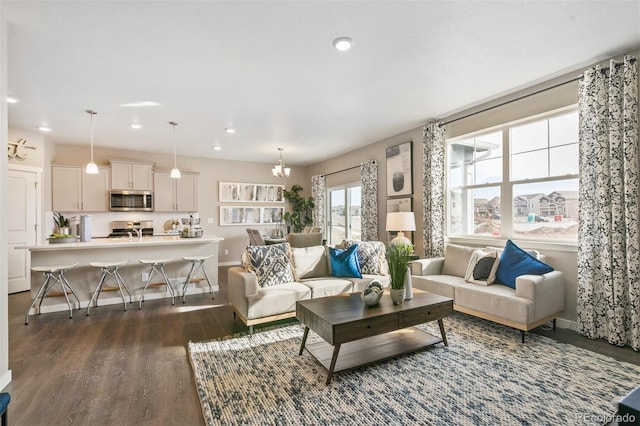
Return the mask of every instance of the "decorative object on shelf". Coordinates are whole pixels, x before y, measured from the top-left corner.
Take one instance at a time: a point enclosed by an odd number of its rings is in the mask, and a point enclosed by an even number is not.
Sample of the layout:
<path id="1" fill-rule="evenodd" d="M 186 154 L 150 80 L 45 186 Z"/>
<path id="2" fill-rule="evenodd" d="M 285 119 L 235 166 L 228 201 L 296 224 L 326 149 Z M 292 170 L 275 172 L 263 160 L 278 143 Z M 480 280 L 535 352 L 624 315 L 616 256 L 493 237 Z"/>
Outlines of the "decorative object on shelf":
<path id="1" fill-rule="evenodd" d="M 55 212 L 53 214 L 57 229 L 57 233 L 54 235 L 70 235 L 69 218 L 64 217 L 61 213 Z"/>
<path id="2" fill-rule="evenodd" d="M 255 225 L 259 224 L 263 225 L 280 226 L 283 218 L 284 207 L 280 206 L 266 206 L 262 207 L 254 206 L 220 206 L 220 226 L 239 225 Z"/>
<path id="3" fill-rule="evenodd" d="M 283 148 L 277 148 L 279 152 L 279 163 L 272 168 L 272 173 L 274 177 L 289 177 L 291 169 L 288 167 L 286 167 L 282 157 Z"/>
<path id="4" fill-rule="evenodd" d="M 296 184 L 291 187 L 291 191 L 284 190 L 284 197 L 291 205 L 292 211 L 284 213 L 284 219 L 290 226 L 290 232 L 302 232 L 306 226 L 313 226 L 312 212 L 315 206 L 313 197 L 305 198 L 298 193 L 304 188 L 301 186 Z"/>
<path id="5" fill-rule="evenodd" d="M 387 251 L 387 261 L 389 268 L 389 273 L 391 281 L 391 288 L 390 293 L 394 304 L 398 304 L 404 301 L 406 292 L 405 288 L 406 278 L 409 273 L 408 263 L 413 251 L 413 245 L 400 242 L 394 245 L 390 245 Z"/>
<path id="6" fill-rule="evenodd" d="M 171 171 L 170 173 L 170 177 L 175 179 L 180 178 L 181 178 L 181 173 L 179 169 L 177 167 L 177 152 L 175 134 L 175 128 L 178 124 L 177 122 L 171 121 L 168 123 L 171 125 L 173 129 L 174 161 L 174 167 Z"/>
<path id="7" fill-rule="evenodd" d="M 271 184 L 223 182 L 219 182 L 219 202 L 237 202 L 260 203 L 284 203 L 284 196 L 283 194 L 285 187 L 284 185 Z"/>
<path id="8" fill-rule="evenodd" d="M 99 172 L 98 168 L 94 161 L 94 145 L 93 138 L 94 134 L 93 125 L 93 117 L 98 113 L 92 110 L 86 110 L 85 112 L 91 116 L 91 137 L 90 141 L 91 151 L 91 157 L 90 161 L 86 166 L 85 172 L 88 174 L 98 174 Z"/>
<path id="9" fill-rule="evenodd" d="M 412 182 L 412 142 L 410 141 L 405 143 L 386 148 L 387 197 L 405 195 L 410 195 L 413 193 Z"/>
<path id="10" fill-rule="evenodd" d="M 383 294 L 384 289 L 380 281 L 376 279 L 370 282 L 361 294 L 362 299 L 366 306 L 370 307 L 374 306 L 378 304 Z"/>
<path id="11" fill-rule="evenodd" d="M 399 244 L 412 245 L 411 240 L 404 235 L 404 231 L 415 231 L 416 229 L 414 212 L 392 212 L 387 214 L 386 225 L 386 231 L 397 231 L 398 233 L 396 237 L 388 243 L 391 245 L 395 245 Z"/>

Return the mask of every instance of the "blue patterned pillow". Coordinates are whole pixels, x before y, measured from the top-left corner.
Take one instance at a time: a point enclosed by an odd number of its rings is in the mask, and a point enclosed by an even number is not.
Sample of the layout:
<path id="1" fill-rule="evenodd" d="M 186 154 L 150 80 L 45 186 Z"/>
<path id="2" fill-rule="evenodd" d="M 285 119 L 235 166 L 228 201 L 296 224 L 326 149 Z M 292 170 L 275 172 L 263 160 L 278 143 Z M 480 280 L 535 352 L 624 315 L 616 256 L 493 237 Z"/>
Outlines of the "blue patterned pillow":
<path id="1" fill-rule="evenodd" d="M 357 256 L 360 268 L 361 274 L 386 275 L 386 248 L 383 242 L 377 241 L 360 241 L 356 242 L 352 240 L 344 240 L 343 244 L 345 248 L 349 248 L 354 245 L 357 245 Z"/>
<path id="2" fill-rule="evenodd" d="M 263 246 L 248 246 L 243 254 L 242 261 L 242 265 L 247 272 L 254 272 L 257 277 L 259 286 L 264 287 L 295 281 L 292 265 L 292 258 L 290 245 L 287 243 L 278 244 Z"/>
<path id="3" fill-rule="evenodd" d="M 527 274 L 536 275 L 541 275 L 553 271 L 554 268 L 540 261 L 526 251 L 519 247 L 510 240 L 508 240 L 503 251 L 499 261 L 499 265 L 495 275 L 497 283 L 501 283 L 515 289 L 515 285 L 516 277 Z"/>
<path id="4" fill-rule="evenodd" d="M 332 276 L 337 277 L 343 277 L 362 278 L 362 277 L 357 256 L 358 245 L 356 244 L 345 250 L 337 249 L 329 246 L 329 250 L 331 271 Z"/>

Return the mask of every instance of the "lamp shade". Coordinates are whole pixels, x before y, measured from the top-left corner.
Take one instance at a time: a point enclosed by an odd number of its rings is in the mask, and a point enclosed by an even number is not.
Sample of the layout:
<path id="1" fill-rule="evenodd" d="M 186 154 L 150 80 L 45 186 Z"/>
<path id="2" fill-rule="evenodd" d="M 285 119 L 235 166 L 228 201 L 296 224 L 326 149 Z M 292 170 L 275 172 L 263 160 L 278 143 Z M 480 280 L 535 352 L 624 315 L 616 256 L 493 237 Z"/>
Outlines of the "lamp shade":
<path id="1" fill-rule="evenodd" d="M 416 231 L 415 217 L 413 212 L 393 212 L 391 213 L 387 213 L 386 226 L 386 231 Z"/>

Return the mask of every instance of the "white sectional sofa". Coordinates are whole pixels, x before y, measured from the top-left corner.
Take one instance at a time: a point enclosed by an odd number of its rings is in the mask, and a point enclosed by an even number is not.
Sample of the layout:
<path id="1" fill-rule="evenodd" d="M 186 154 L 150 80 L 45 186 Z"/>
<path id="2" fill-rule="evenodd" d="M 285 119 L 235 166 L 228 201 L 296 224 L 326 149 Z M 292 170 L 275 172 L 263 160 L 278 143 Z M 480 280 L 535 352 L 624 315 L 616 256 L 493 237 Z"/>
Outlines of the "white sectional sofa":
<path id="1" fill-rule="evenodd" d="M 454 298 L 454 310 L 496 322 L 520 330 L 524 344 L 524 333 L 552 320 L 555 328 L 555 320 L 564 309 L 564 281 L 562 272 L 554 271 L 538 275 L 522 275 L 515 278 L 515 288 L 500 284 L 481 285 L 465 280 L 472 255 L 480 248 L 455 245 L 446 245 L 444 257 L 417 260 L 411 263 L 413 287 L 449 297 Z"/>
<path id="2" fill-rule="evenodd" d="M 318 246 L 299 248 L 290 248 L 290 264 L 294 279 L 267 285 L 260 285 L 260 270 L 252 270 L 245 258 L 243 267 L 233 267 L 228 270 L 228 301 L 235 314 L 247 325 L 252 333 L 254 325 L 295 317 L 297 301 L 346 293 L 361 292 L 372 280 L 378 279 L 386 288 L 390 283 L 384 255 L 384 244 L 380 242 L 359 243 L 357 252 L 362 278 L 332 276 L 328 247 Z M 273 262 L 273 256 L 282 256 L 274 251 L 266 252 L 270 246 L 264 248 L 247 247 L 247 250 L 260 251 L 267 253 L 261 261 Z"/>

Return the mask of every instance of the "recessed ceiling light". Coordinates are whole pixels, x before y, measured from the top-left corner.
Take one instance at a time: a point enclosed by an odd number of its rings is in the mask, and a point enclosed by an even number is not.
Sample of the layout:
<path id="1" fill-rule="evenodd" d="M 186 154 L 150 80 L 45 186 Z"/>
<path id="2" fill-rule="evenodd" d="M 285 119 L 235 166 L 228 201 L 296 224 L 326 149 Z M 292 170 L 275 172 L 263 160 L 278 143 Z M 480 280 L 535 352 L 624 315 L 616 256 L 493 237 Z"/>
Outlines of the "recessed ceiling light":
<path id="1" fill-rule="evenodd" d="M 340 51 L 345 51 L 349 50 L 352 46 L 352 42 L 351 38 L 347 37 L 339 37 L 334 40 L 333 43 L 334 48 Z"/>
<path id="2" fill-rule="evenodd" d="M 17 103 L 19 99 L 11 97 L 7 97 L 6 100 L 7 103 Z"/>
<path id="3" fill-rule="evenodd" d="M 160 103 L 149 101 L 140 101 L 142 102 L 138 102 L 130 103 L 120 104 L 121 107 L 145 107 L 158 106 L 159 104 Z"/>
<path id="4" fill-rule="evenodd" d="M 141 129 L 142 127 L 142 125 L 138 123 L 132 123 L 131 125 L 130 123 L 130 128 L 134 129 L 138 130 L 136 129 Z"/>
<path id="5" fill-rule="evenodd" d="M 38 129 L 39 130 L 43 132 L 50 132 L 51 130 L 52 129 L 47 126 L 39 126 Z"/>
<path id="6" fill-rule="evenodd" d="M 237 131 L 233 128 L 225 128 L 225 132 L 231 134 L 235 133 Z"/>
<path id="7" fill-rule="evenodd" d="M 222 149 L 220 145 L 219 144 L 215 144 L 212 148 L 214 149 L 212 150 L 220 151 Z"/>

